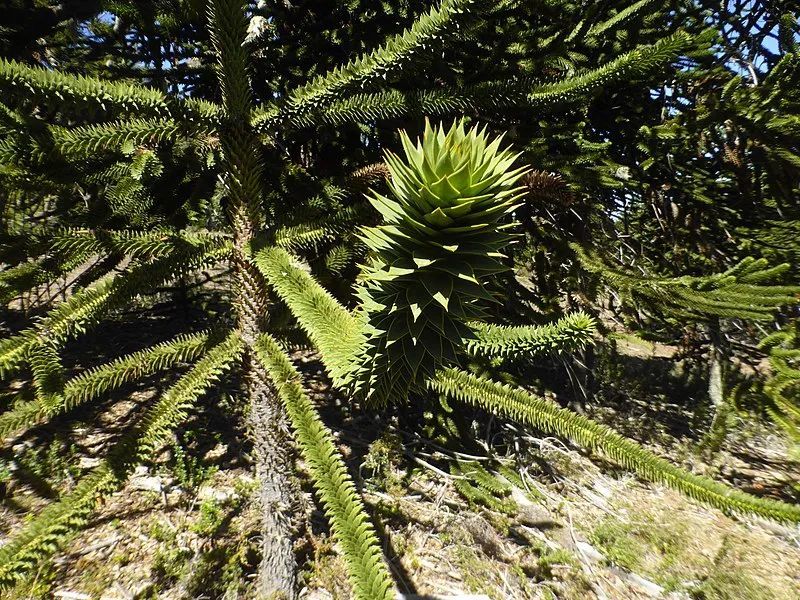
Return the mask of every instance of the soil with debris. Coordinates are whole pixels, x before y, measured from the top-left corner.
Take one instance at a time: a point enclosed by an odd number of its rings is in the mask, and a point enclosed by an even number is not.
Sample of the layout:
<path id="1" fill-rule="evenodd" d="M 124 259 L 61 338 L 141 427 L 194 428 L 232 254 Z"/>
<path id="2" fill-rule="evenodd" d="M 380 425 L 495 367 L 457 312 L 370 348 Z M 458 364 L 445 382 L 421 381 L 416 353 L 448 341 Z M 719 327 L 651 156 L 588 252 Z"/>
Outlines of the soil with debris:
<path id="1" fill-rule="evenodd" d="M 559 441 L 495 422 L 485 439 L 515 437 L 514 451 L 492 459 L 511 466 L 521 477 L 504 502 L 514 510 L 499 510 L 469 503 L 455 490 L 453 477 L 403 451 L 425 449 L 424 439 L 412 438 L 393 421 L 362 412 L 348 412 L 345 400 L 330 397 L 320 364 L 307 354 L 296 354 L 310 389 L 334 431 L 376 524 L 401 593 L 407 595 L 509 599 L 800 599 L 800 529 L 748 518 L 733 518 L 695 503 L 670 490 L 642 482 Z M 237 429 L 237 402 L 223 386 L 207 398 L 154 461 L 137 469 L 122 489 L 102 502 L 89 525 L 31 579 L 8 598 L 113 599 L 246 598 L 257 562 L 258 522 L 249 502 L 255 487 L 242 432 Z M 165 381 L 153 379 L 97 405 L 11 440 L 1 455 L 6 468 L 0 487 L 0 544 L 21 525 L 29 511 L 36 511 L 70 488 L 87 472 L 155 394 L 164 389 Z M 685 439 L 672 437 L 667 426 L 647 440 L 655 450 L 692 469 L 725 479 L 757 493 L 787 489 L 800 470 L 773 430 L 746 428 L 731 437 L 710 462 L 704 462 Z M 304 562 L 302 597 L 312 600 L 351 598 L 342 558 L 306 483 L 309 526 L 299 535 L 298 550 Z M 621 429 L 640 418 L 634 404 L 627 415 L 621 408 L 588 411 Z"/>

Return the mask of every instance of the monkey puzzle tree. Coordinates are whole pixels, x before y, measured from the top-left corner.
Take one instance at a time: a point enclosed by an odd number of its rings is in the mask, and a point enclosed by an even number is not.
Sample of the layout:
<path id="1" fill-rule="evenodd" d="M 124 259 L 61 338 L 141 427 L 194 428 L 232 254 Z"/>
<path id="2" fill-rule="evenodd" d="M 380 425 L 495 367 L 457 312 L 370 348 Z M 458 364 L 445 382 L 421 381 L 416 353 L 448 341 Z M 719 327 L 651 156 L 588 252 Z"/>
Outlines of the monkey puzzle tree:
<path id="1" fill-rule="evenodd" d="M 637 46 L 608 62 L 555 82 L 533 84 L 523 78 L 469 87 L 433 85 L 418 89 L 382 89 L 385 81 L 411 65 L 478 13 L 479 4 L 466 0 L 446 0 L 370 53 L 255 105 L 246 40 L 250 9 L 236 0 L 210 2 L 210 33 L 220 91 L 220 103 L 128 83 L 76 75 L 0 60 L 0 87 L 8 92 L 9 105 L 2 108 L 3 156 L 8 268 L 0 276 L 4 298 L 70 270 L 98 254 L 123 267 L 117 275 L 90 271 L 87 284 L 20 332 L 0 342 L 0 374 L 8 376 L 30 366 L 32 391 L 0 416 L 0 433 L 5 437 L 70 410 L 139 377 L 190 361 L 194 365 L 156 400 L 100 466 L 24 526 L 0 551 L 0 584 L 9 585 L 26 574 L 87 519 L 98 499 L 120 486 L 136 464 L 148 458 L 214 381 L 237 367 L 244 379 L 248 424 L 258 476 L 263 538 L 258 593 L 266 597 L 295 596 L 293 443 L 302 454 L 346 561 L 356 598 L 387 598 L 394 593 L 376 534 L 337 448 L 270 322 L 275 296 L 285 303 L 323 359 L 334 386 L 377 407 L 417 400 L 445 409 L 447 398 L 565 437 L 606 455 L 645 478 L 666 484 L 719 508 L 790 521 L 800 520 L 798 507 L 752 496 L 682 470 L 601 425 L 531 393 L 465 371 L 466 357 L 569 352 L 591 342 L 596 323 L 584 313 L 570 314 L 543 326 L 503 326 L 485 322 L 498 295 L 493 276 L 505 268 L 501 251 L 512 239 L 512 214 L 528 196 L 520 178 L 529 167 L 485 130 L 427 126 L 419 144 L 401 134 L 405 157 L 386 153 L 386 164 L 352 178 L 374 182 L 388 175 L 390 195 L 373 192 L 367 196 L 382 221 L 369 227 L 362 207 L 335 204 L 348 194 L 329 185 L 321 191 L 323 209 L 353 214 L 341 223 L 315 223 L 291 216 L 280 195 L 306 167 L 286 158 L 285 144 L 298 129 L 322 131 L 381 120 L 467 112 L 491 116 L 579 97 L 620 78 L 641 75 L 669 61 L 693 44 L 689 35 L 678 33 L 649 45 Z M 206 266 L 229 264 L 232 315 L 219 331 L 191 333 L 68 378 L 58 356 L 65 343 L 149 289 Z M 325 238 L 360 246 L 366 257 L 352 312 L 337 301 L 288 251 Z M 160 227 L 150 230 L 94 228 L 98 212 L 108 208 L 104 223 Z M 673 287 L 676 295 L 713 293 L 686 280 Z M 770 310 L 788 298 L 753 281 L 754 291 L 770 297 Z M 192 192 L 216 176 L 220 180 L 208 199 Z M 157 183 L 169 175 L 175 182 L 161 205 Z M 84 205 L 76 201 L 75 178 L 88 186 Z M 86 114 L 97 121 L 76 126 Z"/>

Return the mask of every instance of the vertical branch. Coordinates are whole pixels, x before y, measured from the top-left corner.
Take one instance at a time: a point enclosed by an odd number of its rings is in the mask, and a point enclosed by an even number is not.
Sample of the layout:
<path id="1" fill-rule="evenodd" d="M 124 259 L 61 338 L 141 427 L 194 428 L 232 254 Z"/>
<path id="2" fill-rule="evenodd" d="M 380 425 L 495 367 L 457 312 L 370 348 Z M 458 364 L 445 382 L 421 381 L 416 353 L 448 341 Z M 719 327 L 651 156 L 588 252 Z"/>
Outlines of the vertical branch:
<path id="1" fill-rule="evenodd" d="M 217 66 L 225 114 L 223 119 L 220 137 L 225 163 L 224 183 L 227 189 L 235 246 L 233 263 L 239 328 L 247 349 L 244 364 L 249 406 L 249 425 L 260 488 L 262 523 L 262 557 L 259 571 L 258 598 L 294 598 L 296 585 L 295 564 L 292 535 L 292 514 L 297 494 L 291 478 L 291 453 L 287 451 L 289 432 L 283 409 L 270 385 L 266 371 L 254 357 L 253 346 L 266 314 L 264 284 L 260 274 L 248 258 L 246 249 L 261 221 L 260 208 L 262 168 L 259 141 L 250 126 L 252 99 L 247 70 L 247 53 L 242 44 L 246 36 L 247 20 L 241 0 L 215 0 L 210 4 L 212 40 L 217 54 Z"/>

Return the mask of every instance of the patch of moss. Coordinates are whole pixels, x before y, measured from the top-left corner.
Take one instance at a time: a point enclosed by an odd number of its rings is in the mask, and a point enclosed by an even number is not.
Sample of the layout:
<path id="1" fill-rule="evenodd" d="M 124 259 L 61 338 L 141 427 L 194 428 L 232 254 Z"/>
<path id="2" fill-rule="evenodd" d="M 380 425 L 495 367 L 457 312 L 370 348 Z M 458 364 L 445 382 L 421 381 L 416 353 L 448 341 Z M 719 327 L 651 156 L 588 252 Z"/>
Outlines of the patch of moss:
<path id="1" fill-rule="evenodd" d="M 668 592 L 681 591 L 698 600 L 768 600 L 797 598 L 797 588 L 788 580 L 766 566 L 779 559 L 771 555 L 771 547 L 755 541 L 751 533 L 738 531 L 733 527 L 724 531 L 708 523 L 700 523 L 687 514 L 659 513 L 637 510 L 629 505 L 630 521 L 623 521 L 616 517 L 605 518 L 589 534 L 590 540 L 612 563 L 646 577 L 663 586 Z"/>
<path id="2" fill-rule="evenodd" d="M 103 593 L 114 581 L 114 575 L 112 569 L 113 561 L 87 561 L 82 565 L 80 578 L 80 582 L 76 587 L 83 593 L 93 598 L 99 598 Z"/>
<path id="3" fill-rule="evenodd" d="M 231 597 L 238 598 L 247 586 L 246 573 L 250 560 L 250 546 L 247 540 L 242 539 L 228 540 L 202 553 L 194 564 L 186 585 L 187 593 L 192 597 L 226 598 Z"/>
<path id="4" fill-rule="evenodd" d="M 401 495 L 405 492 L 399 471 L 399 467 L 403 453 L 402 439 L 396 434 L 389 432 L 384 432 L 382 436 L 371 443 L 363 462 L 363 467 L 376 487 L 391 495 Z"/>
<path id="5" fill-rule="evenodd" d="M 698 586 L 689 592 L 692 598 L 699 600 L 770 600 L 776 597 L 770 589 L 746 574 L 738 571 L 729 571 L 720 569 L 715 571 L 704 581 Z"/>
<path id="6" fill-rule="evenodd" d="M 659 566 L 661 574 L 660 583 L 665 583 L 665 575 L 680 558 L 682 543 L 688 533 L 684 524 L 661 521 L 657 521 L 648 515 L 637 515 L 636 522 L 624 522 L 614 517 L 610 517 L 601 522 L 590 534 L 590 541 L 602 550 L 608 561 L 631 571 L 637 571 L 650 562 L 655 561 Z"/>
<path id="7" fill-rule="evenodd" d="M 520 566 L 525 575 L 531 580 L 538 583 L 542 598 L 560 598 L 564 600 L 582 600 L 590 595 L 591 587 L 583 572 L 578 558 L 571 552 L 562 548 L 554 549 L 549 547 L 540 541 L 533 541 L 520 557 Z M 548 586 L 557 585 L 558 594 L 554 593 Z"/>
<path id="8" fill-rule="evenodd" d="M 183 578 L 187 572 L 189 560 L 193 553 L 189 548 L 171 545 L 160 547 L 156 552 L 153 560 L 152 573 L 156 581 L 163 586 L 171 585 Z"/>
<path id="9" fill-rule="evenodd" d="M 580 563 L 574 555 L 565 549 L 557 549 L 555 550 L 548 550 L 542 553 L 539 558 L 538 563 L 540 571 L 545 578 L 552 578 L 554 575 L 553 566 L 566 566 L 575 569 L 580 569 Z"/>
<path id="10" fill-rule="evenodd" d="M 209 499 L 202 502 L 199 509 L 200 515 L 197 521 L 191 526 L 191 530 L 200 535 L 206 537 L 211 537 L 220 529 L 226 518 L 227 512 L 213 500 Z"/>
<path id="11" fill-rule="evenodd" d="M 774 600 L 776 596 L 770 587 L 757 580 L 738 564 L 736 541 L 731 536 L 726 536 L 714 560 L 708 575 L 700 584 L 689 591 L 691 596 L 697 600 Z"/>
<path id="12" fill-rule="evenodd" d="M 219 469 L 216 465 L 204 465 L 202 459 L 192 453 L 191 449 L 188 449 L 188 442 L 180 443 L 176 441 L 171 448 L 171 459 L 168 466 L 182 488 L 189 490 L 196 490 L 205 482 L 212 478 Z M 188 437 L 187 433 L 184 437 Z"/>
<path id="13" fill-rule="evenodd" d="M 493 600 L 501 600 L 505 597 L 497 593 L 503 586 L 498 586 L 494 580 L 496 565 L 491 561 L 484 559 L 478 551 L 466 545 L 457 545 L 454 554 L 459 571 L 468 590 L 473 593 L 486 595 Z"/>
<path id="14" fill-rule="evenodd" d="M 64 489 L 66 483 L 77 479 L 81 473 L 76 463 L 77 447 L 75 443 L 62 436 L 56 436 L 48 443 L 41 446 L 27 447 L 14 457 L 17 465 L 30 476 L 41 479 L 56 489 Z"/>
<path id="15" fill-rule="evenodd" d="M 8 600 L 48 600 L 53 598 L 54 585 L 58 582 L 58 575 L 53 565 L 49 560 L 40 565 L 38 571 L 19 583 L 16 587 L 6 592 Z"/>
<path id="16" fill-rule="evenodd" d="M 160 542 L 174 542 L 177 533 L 173 527 L 165 523 L 162 520 L 158 519 L 153 521 L 148 532 L 149 537 Z"/>
<path id="17" fill-rule="evenodd" d="M 350 598 L 350 590 L 345 563 L 341 556 L 335 553 L 330 540 L 322 540 L 315 544 L 312 558 L 300 575 L 301 580 L 310 588 L 322 589 L 328 592 L 336 600 L 345 600 Z"/>

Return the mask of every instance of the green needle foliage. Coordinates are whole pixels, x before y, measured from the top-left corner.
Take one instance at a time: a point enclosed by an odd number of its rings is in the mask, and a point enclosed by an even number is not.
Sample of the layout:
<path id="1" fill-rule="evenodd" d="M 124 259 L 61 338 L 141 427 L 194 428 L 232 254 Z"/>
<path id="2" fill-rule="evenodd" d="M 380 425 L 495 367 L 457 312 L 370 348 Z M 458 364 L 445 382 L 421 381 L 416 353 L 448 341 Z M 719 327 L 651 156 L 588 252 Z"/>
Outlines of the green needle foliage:
<path id="1" fill-rule="evenodd" d="M 491 358 L 552 353 L 569 353 L 580 349 L 591 343 L 596 330 L 595 320 L 584 312 L 578 312 L 564 317 L 552 324 L 540 326 L 501 326 L 484 323 L 472 324 L 472 336 L 466 340 L 466 349 L 470 354 L 483 356 Z"/>
<path id="2" fill-rule="evenodd" d="M 520 389 L 476 377 L 461 368 L 473 363 L 504 382 L 571 363 L 622 310 L 605 302 L 605 288 L 654 319 L 637 321 L 638 329 L 676 339 L 698 323 L 706 326 L 717 364 L 728 339 L 746 349 L 754 321 L 788 324 L 783 333 L 766 339 L 774 371 L 764 386 L 773 419 L 796 433 L 796 337 L 793 332 L 798 287 L 777 281 L 795 275 L 800 118 L 800 65 L 795 13 L 760 2 L 753 27 L 742 33 L 733 6 L 707 8 L 703 2 L 504 2 L 457 0 L 393 2 L 177 2 L 116 0 L 110 3 L 12 3 L 14 19 L 0 27 L 0 294 L 3 303 L 0 378 L 14 380 L 15 401 L 1 407 L 0 436 L 6 439 L 154 373 L 193 364 L 93 472 L 13 534 L 0 550 L 0 590 L 22 579 L 88 520 L 97 500 L 122 485 L 134 466 L 152 456 L 212 382 L 235 365 L 260 487 L 262 553 L 255 594 L 296 598 L 297 582 L 289 509 L 293 505 L 291 429 L 342 552 L 355 598 L 389 598 L 394 592 L 375 532 L 329 431 L 305 392 L 299 375 L 274 339 L 306 337 L 320 353 L 333 385 L 368 407 L 430 415 L 447 444 L 471 443 L 446 398 L 525 424 L 600 452 L 641 476 L 727 511 L 797 522 L 798 507 L 753 497 L 684 471 L 602 426 Z M 189 334 L 75 373 L 63 353 L 80 351 L 79 335 L 113 317 L 143 314 L 155 296 L 201 309 L 220 331 Z M 443 466 L 457 476 L 455 485 L 470 502 L 513 513 L 508 486 L 482 465 L 461 462 Z M 425 122 L 429 117 L 457 119 L 450 128 Z M 648 265 L 647 272 L 612 266 L 611 255 L 622 265 Z M 720 318 L 737 323 L 738 330 L 720 328 Z M 405 133 L 424 131 L 417 144 Z M 558 397 L 570 394 L 553 380 Z M 513 471 L 498 469 L 518 486 Z"/>
<path id="3" fill-rule="evenodd" d="M 392 581 L 384 561 L 379 541 L 371 524 L 330 431 L 326 428 L 312 403 L 303 389 L 300 376 L 276 341 L 268 336 L 261 336 L 257 346 L 258 356 L 268 370 L 287 411 L 304 459 L 308 464 L 318 493 L 327 515 L 331 520 L 331 526 L 337 540 L 342 546 L 353 588 L 354 597 L 365 600 L 388 598 L 393 597 Z"/>
<path id="4" fill-rule="evenodd" d="M 769 360 L 772 372 L 763 385 L 763 391 L 768 400 L 766 409 L 774 421 L 782 427 L 796 444 L 800 444 L 800 339 L 796 322 L 782 330 L 769 335 L 761 341 L 760 347 L 769 350 Z"/>
<path id="5" fill-rule="evenodd" d="M 298 323 L 321 353 L 335 385 L 342 387 L 352 381 L 354 367 L 353 357 L 357 355 L 364 342 L 364 334 L 362 329 L 347 310 L 335 301 L 332 295 L 318 284 L 308 272 L 299 267 L 299 263 L 284 250 L 277 248 L 267 248 L 256 253 L 254 259 L 261 272 L 274 289 L 278 296 L 290 306 L 297 319 Z"/>
<path id="6" fill-rule="evenodd" d="M 170 281 L 177 275 L 191 268 L 212 264 L 224 258 L 230 251 L 228 247 L 223 246 L 204 252 L 172 255 L 132 269 L 127 273 L 102 281 L 91 287 L 77 293 L 54 309 L 35 326 L 0 342 L 0 376 L 5 376 L 20 368 L 30 352 L 35 353 L 44 343 L 63 342 L 97 324 L 105 313 L 127 302 L 153 285 Z"/>
<path id="7" fill-rule="evenodd" d="M 800 286 L 792 285 L 770 285 L 769 282 L 779 278 L 790 269 L 790 265 L 785 263 L 770 267 L 766 259 L 746 258 L 723 273 L 699 277 L 686 276 L 671 278 L 662 278 L 637 275 L 607 266 L 596 257 L 587 255 L 579 247 L 575 247 L 583 266 L 588 270 L 601 276 L 613 288 L 624 294 L 625 299 L 677 317 L 697 320 L 712 317 L 741 318 L 759 321 L 770 320 L 780 307 L 797 303 Z"/>
<path id="8" fill-rule="evenodd" d="M 65 102 L 73 111 L 104 112 L 114 114 L 126 113 L 159 117 L 178 115 L 188 120 L 213 121 L 218 114 L 219 108 L 210 103 L 192 99 L 184 102 L 177 101 L 156 90 L 123 83 L 101 81 L 93 78 L 72 75 L 46 69 L 26 66 L 15 61 L 0 58 L 0 87 L 6 90 L 12 99 L 19 103 L 58 103 L 63 111 Z"/>
<path id="9" fill-rule="evenodd" d="M 653 454 L 632 440 L 623 437 L 609 428 L 523 390 L 472 375 L 453 367 L 438 370 L 426 383 L 432 391 L 536 428 L 548 434 L 566 437 L 582 447 L 601 452 L 622 466 L 635 472 L 644 479 L 668 485 L 694 499 L 728 512 L 759 515 L 783 521 L 800 522 L 800 507 L 772 500 L 762 499 L 736 490 L 716 481 L 690 473 Z M 283 287 L 281 295 L 311 339 L 334 339 L 339 333 L 343 339 L 359 323 L 356 315 L 351 315 L 328 294 L 299 266 L 284 259 L 274 272 L 280 273 L 278 282 L 295 279 L 304 281 L 305 289 Z M 486 492 L 468 482 L 460 485 L 466 497 L 477 503 L 495 506 L 496 501 L 487 499 Z M 329 359 L 337 360 L 336 354 L 327 353 L 320 348 L 327 366 Z M 316 300 L 310 307 L 304 297 L 313 293 Z M 262 261 L 269 260 L 269 253 L 261 252 Z M 267 275 L 272 285 L 282 286 Z M 336 315 L 329 321 L 327 315 Z"/>
<path id="10" fill-rule="evenodd" d="M 577 75 L 561 81 L 536 86 L 527 94 L 527 101 L 534 106 L 549 106 L 557 102 L 565 101 L 628 77 L 635 77 L 647 72 L 658 66 L 669 62 L 690 46 L 692 39 L 683 31 L 662 40 L 651 46 L 644 46 L 631 51 L 598 68 Z"/>
<path id="11" fill-rule="evenodd" d="M 609 428 L 520 389 L 477 377 L 451 368 L 439 372 L 429 383 L 432 390 L 528 425 L 547 433 L 565 437 L 585 448 L 600 451 L 622 466 L 635 472 L 645 479 L 670 486 L 694 499 L 726 511 L 755 514 L 787 522 L 800 522 L 800 506 L 755 497 L 706 478 L 692 474 L 658 457 L 631 440 L 624 438 Z"/>
<path id="12" fill-rule="evenodd" d="M 164 440 L 166 436 L 185 416 L 187 410 L 196 400 L 240 355 L 243 347 L 241 339 L 231 334 L 227 339 L 213 348 L 145 413 L 140 422 L 112 451 L 107 460 L 82 479 L 72 492 L 49 506 L 17 532 L 13 539 L 0 549 L 0 586 L 8 586 L 24 576 L 43 557 L 48 555 L 65 542 L 72 533 L 86 522 L 97 502 L 101 497 L 114 491 L 126 478 L 136 465 L 149 457 Z"/>
<path id="13" fill-rule="evenodd" d="M 427 125 L 422 139 L 415 146 L 405 134 L 401 135 L 407 161 L 389 152 L 385 158 L 391 174 L 392 199 L 375 193 L 369 200 L 382 216 L 386 224 L 364 230 L 362 236 L 373 256 L 358 293 L 368 326 L 360 386 L 370 403 L 383 405 L 391 398 L 402 399 L 441 365 L 454 363 L 463 339 L 471 336 L 467 322 L 486 316 L 477 301 L 495 301 L 481 279 L 504 270 L 499 250 L 511 241 L 504 218 L 516 208 L 523 190 L 516 185 L 526 168 L 510 168 L 518 156 L 500 148 L 501 138 L 489 140 L 485 132 L 455 124 L 447 131 Z"/>
<path id="14" fill-rule="evenodd" d="M 470 6 L 475 4 L 475 0 L 442 0 L 440 5 L 417 18 L 412 26 L 401 34 L 394 36 L 377 49 L 350 62 L 344 66 L 335 68 L 324 76 L 320 76 L 289 94 L 286 104 L 281 109 L 261 113 L 256 116 L 256 123 L 262 126 L 272 118 L 295 119 L 307 111 L 339 98 L 342 92 L 352 88 L 362 88 L 378 80 L 386 78 L 388 74 L 410 64 L 423 49 L 430 52 L 430 47 L 433 43 L 440 42 L 443 36 L 454 24 L 455 17 L 467 11 Z"/>
<path id="15" fill-rule="evenodd" d="M 19 433 L 24 428 L 28 428 L 90 401 L 111 390 L 116 389 L 129 382 L 138 380 L 146 376 L 184 362 L 190 362 L 209 349 L 209 345 L 215 343 L 215 336 L 204 333 L 189 335 L 180 335 L 175 339 L 120 358 L 104 365 L 98 365 L 57 386 L 50 394 L 24 403 L 0 415 L 0 439 Z M 35 356 L 48 356 L 48 352 L 38 351 Z M 51 348 L 50 357 L 53 353 Z"/>

